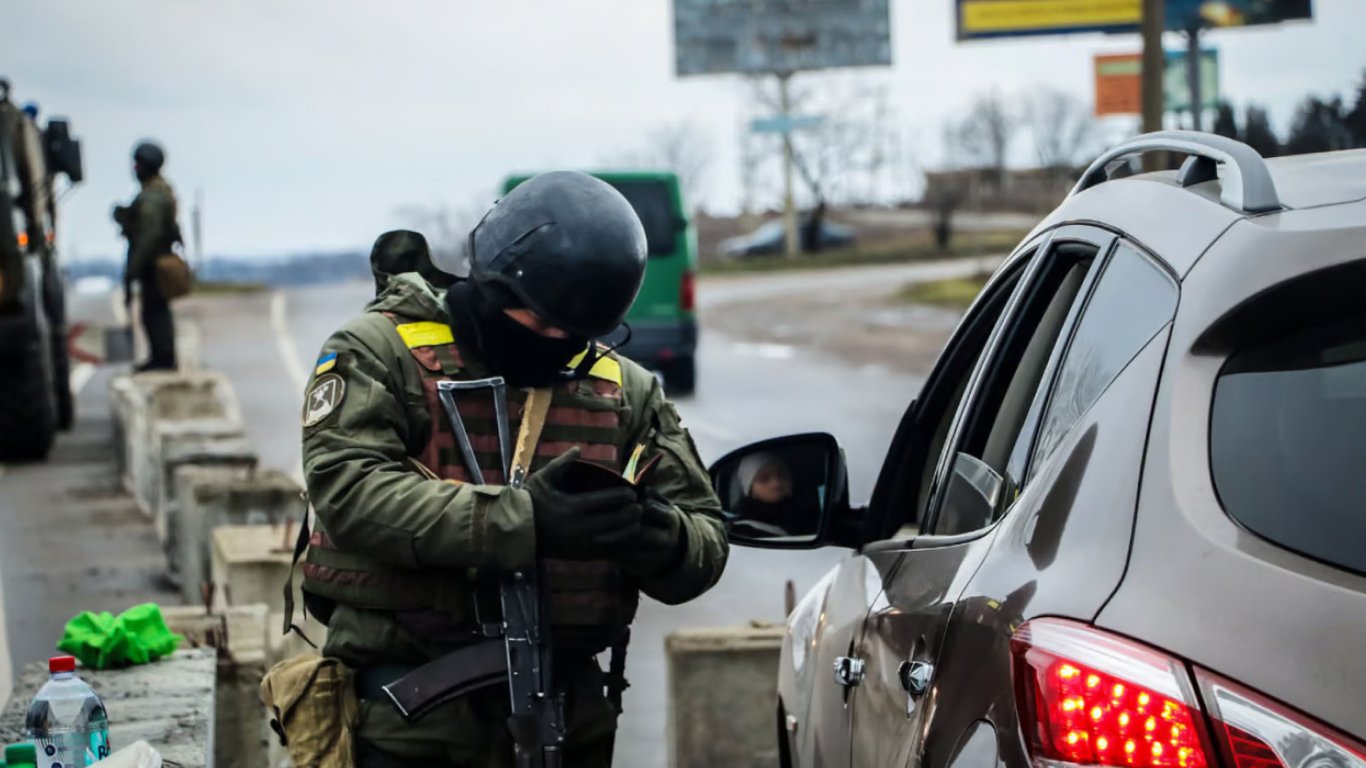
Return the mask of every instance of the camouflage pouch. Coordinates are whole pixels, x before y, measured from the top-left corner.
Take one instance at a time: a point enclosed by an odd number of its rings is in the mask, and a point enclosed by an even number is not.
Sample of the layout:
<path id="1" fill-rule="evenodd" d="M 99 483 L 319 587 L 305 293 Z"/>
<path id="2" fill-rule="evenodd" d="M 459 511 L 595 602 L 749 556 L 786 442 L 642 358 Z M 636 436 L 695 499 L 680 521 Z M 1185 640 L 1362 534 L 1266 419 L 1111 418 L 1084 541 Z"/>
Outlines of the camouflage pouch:
<path id="1" fill-rule="evenodd" d="M 271 715 L 271 726 L 285 747 L 295 768 L 355 768 L 354 736 L 359 718 L 359 704 L 351 671 L 338 660 L 310 654 L 297 656 L 278 663 L 264 676 L 260 687 L 261 697 Z"/>

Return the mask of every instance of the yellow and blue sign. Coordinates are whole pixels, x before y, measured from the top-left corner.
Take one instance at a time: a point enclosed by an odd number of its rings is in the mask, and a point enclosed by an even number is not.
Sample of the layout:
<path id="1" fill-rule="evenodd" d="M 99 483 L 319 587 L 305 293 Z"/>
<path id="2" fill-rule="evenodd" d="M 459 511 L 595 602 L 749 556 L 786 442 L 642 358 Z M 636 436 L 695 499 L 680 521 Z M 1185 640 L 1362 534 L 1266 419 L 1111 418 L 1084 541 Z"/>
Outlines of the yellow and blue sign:
<path id="1" fill-rule="evenodd" d="M 1051 35 L 1090 32 L 1133 33 L 1140 31 L 1143 0 L 957 0 L 957 39 L 964 40 L 1037 35 Z M 1165 25 L 1169 30 L 1273 24 L 1291 20 L 1312 19 L 1312 0 L 1166 0 Z"/>

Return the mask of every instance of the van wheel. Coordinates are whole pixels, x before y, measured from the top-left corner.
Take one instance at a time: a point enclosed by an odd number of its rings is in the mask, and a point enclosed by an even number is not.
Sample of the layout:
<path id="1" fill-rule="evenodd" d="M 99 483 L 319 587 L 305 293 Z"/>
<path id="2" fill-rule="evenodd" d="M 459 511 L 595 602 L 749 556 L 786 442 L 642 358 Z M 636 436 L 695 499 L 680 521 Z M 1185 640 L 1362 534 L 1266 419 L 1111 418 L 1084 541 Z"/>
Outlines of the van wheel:
<path id="1" fill-rule="evenodd" d="M 19 355 L 0 363 L 0 461 L 41 461 L 47 457 L 53 444 L 58 424 L 58 412 L 52 373 L 52 363 L 47 344 L 31 344 Z"/>
<path id="2" fill-rule="evenodd" d="M 690 395 L 694 393 L 696 382 L 696 362 L 693 356 L 677 358 L 663 366 L 666 390 L 672 395 Z"/>

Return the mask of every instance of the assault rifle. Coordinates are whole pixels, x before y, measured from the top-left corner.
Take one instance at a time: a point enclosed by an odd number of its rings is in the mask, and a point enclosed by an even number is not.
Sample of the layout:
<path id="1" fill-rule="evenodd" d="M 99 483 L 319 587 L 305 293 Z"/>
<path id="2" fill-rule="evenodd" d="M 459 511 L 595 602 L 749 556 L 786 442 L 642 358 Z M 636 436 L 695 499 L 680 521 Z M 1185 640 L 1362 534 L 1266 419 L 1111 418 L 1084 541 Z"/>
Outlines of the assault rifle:
<path id="1" fill-rule="evenodd" d="M 535 563 L 527 569 L 500 574 L 501 622 L 480 624 L 488 641 L 468 646 L 420 667 L 382 688 L 406 719 L 416 719 L 436 705 L 507 678 L 511 699 L 511 715 L 508 721 L 519 768 L 560 768 L 566 731 L 563 694 L 553 687 L 550 627 L 539 586 L 539 569 Z M 458 391 L 489 389 L 493 396 L 503 476 L 510 487 L 521 488 L 527 469 L 549 401 L 549 392 L 534 392 L 529 396 L 518 441 L 516 462 L 511 454 L 505 381 L 499 376 L 480 380 L 438 382 L 438 393 L 472 482 L 485 483 L 476 453 L 454 397 Z M 497 645 L 502 645 L 502 659 L 497 658 Z"/>

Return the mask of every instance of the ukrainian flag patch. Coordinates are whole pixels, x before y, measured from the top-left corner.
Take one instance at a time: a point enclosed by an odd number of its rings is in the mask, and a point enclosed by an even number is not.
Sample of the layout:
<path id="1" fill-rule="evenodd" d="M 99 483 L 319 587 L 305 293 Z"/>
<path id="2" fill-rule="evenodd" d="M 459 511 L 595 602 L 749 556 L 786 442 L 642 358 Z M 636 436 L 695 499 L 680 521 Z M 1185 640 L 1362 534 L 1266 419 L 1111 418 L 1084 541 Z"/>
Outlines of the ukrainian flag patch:
<path id="1" fill-rule="evenodd" d="M 317 361 L 315 369 L 315 376 L 323 374 L 331 370 L 335 367 L 337 360 L 337 353 L 333 352 L 323 356 Z"/>

